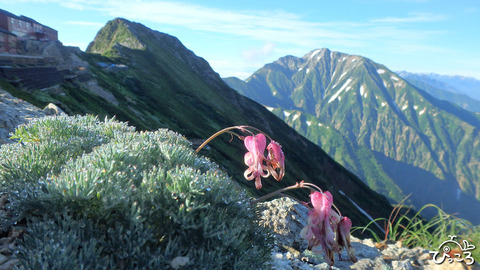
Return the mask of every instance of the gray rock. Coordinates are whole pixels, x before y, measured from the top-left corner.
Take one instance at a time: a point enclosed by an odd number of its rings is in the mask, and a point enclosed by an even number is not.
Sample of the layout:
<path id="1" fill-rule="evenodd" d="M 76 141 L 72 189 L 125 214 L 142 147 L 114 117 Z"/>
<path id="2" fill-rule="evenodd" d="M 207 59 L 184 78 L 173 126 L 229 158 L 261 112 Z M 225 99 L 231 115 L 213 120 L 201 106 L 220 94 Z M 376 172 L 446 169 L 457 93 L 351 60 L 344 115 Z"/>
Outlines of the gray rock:
<path id="1" fill-rule="evenodd" d="M 380 256 L 381 254 L 377 248 L 366 245 L 361 242 L 352 242 L 351 244 L 355 251 L 355 255 L 359 260 L 365 258 L 374 258 Z M 342 253 L 342 257 L 345 256 L 345 258 L 349 258 L 345 250 Z"/>
<path id="2" fill-rule="evenodd" d="M 45 116 L 45 114 L 42 110 L 27 102 L 12 96 L 11 94 L 4 90 L 0 89 L 0 144 L 9 143 L 14 142 L 8 138 L 11 137 L 10 133 L 13 133 L 16 127 L 20 125 L 28 122 L 33 119 L 38 118 Z"/>
<path id="3" fill-rule="evenodd" d="M 306 227 L 309 209 L 308 208 L 292 199 L 285 197 L 284 197 L 259 204 L 264 209 L 262 212 L 262 219 L 260 223 L 265 226 L 272 228 L 275 233 L 275 238 L 277 245 L 282 246 L 282 245 L 295 248 L 293 249 L 303 250 L 307 248 L 307 243 L 304 239 L 300 237 L 300 233 L 303 227 Z"/>
<path id="4" fill-rule="evenodd" d="M 413 270 L 412 264 L 411 264 L 409 260 L 405 260 L 401 261 L 393 261 L 392 264 L 393 270 Z"/>
<path id="5" fill-rule="evenodd" d="M 52 115 L 65 114 L 65 113 L 61 108 L 56 105 L 52 103 L 49 103 L 43 110 L 44 113 L 49 116 Z"/>

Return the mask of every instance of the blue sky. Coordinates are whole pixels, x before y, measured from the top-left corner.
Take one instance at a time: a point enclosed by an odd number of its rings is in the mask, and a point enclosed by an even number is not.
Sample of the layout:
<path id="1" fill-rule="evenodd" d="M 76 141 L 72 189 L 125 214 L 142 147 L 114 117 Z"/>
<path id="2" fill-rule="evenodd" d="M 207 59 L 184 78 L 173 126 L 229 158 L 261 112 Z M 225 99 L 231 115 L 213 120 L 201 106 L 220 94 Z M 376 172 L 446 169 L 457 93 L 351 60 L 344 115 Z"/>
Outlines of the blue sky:
<path id="1" fill-rule="evenodd" d="M 286 55 L 302 56 L 317 48 L 325 48 L 350 54 L 365 56 L 395 71 L 404 70 L 412 72 L 433 72 L 442 74 L 471 76 L 480 80 L 480 0 L 343 0 L 339 1 L 325 0 L 245 0 L 239 1 L 217 0 L 162 1 L 150 0 L 0 0 L 0 8 L 18 15 L 25 15 L 59 31 L 59 40 L 65 45 L 79 46 L 83 51 L 99 30 L 109 20 L 118 17 L 141 23 L 151 28 L 177 37 L 190 49 L 207 60 L 222 77 L 235 76 L 244 79 L 266 64 Z"/>

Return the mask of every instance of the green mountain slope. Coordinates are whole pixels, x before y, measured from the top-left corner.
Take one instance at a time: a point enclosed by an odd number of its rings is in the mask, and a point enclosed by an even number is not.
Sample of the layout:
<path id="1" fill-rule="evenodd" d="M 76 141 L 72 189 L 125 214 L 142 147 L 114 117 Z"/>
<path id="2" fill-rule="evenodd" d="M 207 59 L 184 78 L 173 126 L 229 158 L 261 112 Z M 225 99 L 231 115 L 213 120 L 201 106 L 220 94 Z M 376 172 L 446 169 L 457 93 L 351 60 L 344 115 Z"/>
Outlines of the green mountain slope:
<path id="1" fill-rule="evenodd" d="M 242 177 L 246 167 L 243 161 L 245 152 L 243 144 L 237 140 L 233 140 L 227 135 L 215 139 L 208 147 L 200 152 L 219 163 L 238 183 L 257 195 L 262 195 L 301 180 L 312 182 L 327 190 L 331 191 L 339 208 L 358 225 L 369 223 L 369 219 L 350 200 L 354 201 L 373 218 L 388 216 L 392 208 L 385 197 L 373 191 L 358 178 L 333 160 L 319 147 L 306 139 L 261 105 L 239 94 L 228 86 L 211 68 L 207 62 L 183 46 L 177 38 L 152 30 L 140 24 L 121 19 L 114 19 L 99 31 L 95 39 L 88 47 L 88 53 L 78 56 L 88 63 L 87 69 L 90 79 L 74 79 L 62 85 L 61 90 L 32 93 L 30 99 L 37 102 L 54 102 L 69 114 L 80 114 L 89 113 L 112 116 L 116 115 L 117 119 L 128 122 L 141 130 L 154 130 L 160 128 L 168 128 L 178 132 L 197 144 L 222 128 L 237 125 L 251 125 L 266 132 L 282 145 L 286 158 L 286 176 L 281 182 L 270 179 L 263 180 L 264 189 L 257 191 L 253 182 L 248 182 Z M 290 194 L 304 200 L 308 200 L 308 191 L 296 189 Z"/>
<path id="2" fill-rule="evenodd" d="M 286 56 L 261 68 L 241 84 L 238 80 L 228 78 L 224 80 L 242 93 L 266 106 L 302 134 L 317 144 L 343 165 L 359 176 L 374 189 L 396 200 L 412 192 L 411 202 L 417 207 L 430 202 L 441 205 L 449 212 L 458 213 L 476 223 L 480 222 L 480 181 L 479 120 L 475 115 L 448 102 L 438 100 L 407 82 L 384 66 L 363 57 L 335 52 L 325 49 L 310 52 L 302 58 Z"/>

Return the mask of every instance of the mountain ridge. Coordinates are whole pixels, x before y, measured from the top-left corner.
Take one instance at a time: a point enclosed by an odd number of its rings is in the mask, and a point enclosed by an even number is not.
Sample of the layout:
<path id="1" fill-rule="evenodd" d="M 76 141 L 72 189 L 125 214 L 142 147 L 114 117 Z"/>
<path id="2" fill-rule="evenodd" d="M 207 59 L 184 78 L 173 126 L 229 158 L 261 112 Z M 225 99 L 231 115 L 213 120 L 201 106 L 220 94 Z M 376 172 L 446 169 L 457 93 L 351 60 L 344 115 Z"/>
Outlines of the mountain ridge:
<path id="1" fill-rule="evenodd" d="M 474 91 L 460 90 L 451 85 L 446 81 L 437 80 L 438 77 L 443 78 L 444 76 L 432 73 L 428 74 L 406 72 L 405 70 L 397 73 L 413 85 L 427 92 L 438 99 L 449 101 L 467 110 L 478 113 L 480 112 L 480 96 L 475 99 Z M 447 77 L 454 79 L 463 77 L 451 76 Z M 465 79 L 476 80 L 472 78 L 465 77 Z M 477 91 L 480 91 L 480 82 Z"/>
<path id="2" fill-rule="evenodd" d="M 476 212 L 458 208 L 469 208 L 469 204 L 475 205 L 475 209 L 479 209 L 480 188 L 478 163 L 480 159 L 480 153 L 475 150 L 480 140 L 479 134 L 480 123 L 477 116 L 445 101 L 437 100 L 426 92 L 415 87 L 384 66 L 364 57 L 331 51 L 325 48 L 312 51 L 301 57 L 286 56 L 264 66 L 253 74 L 242 84 L 237 81 L 230 85 L 234 87 L 243 86 L 239 91 L 268 107 L 291 126 L 317 144 L 326 145 L 329 140 L 340 140 L 345 147 L 327 151 L 332 157 L 343 158 L 342 164 L 361 177 L 366 182 L 372 185 L 376 180 L 366 176 L 364 172 L 373 167 L 383 168 L 380 172 L 388 175 L 379 180 L 386 185 L 401 187 L 404 192 L 397 193 L 394 197 L 399 197 L 420 189 L 403 185 L 402 174 L 388 168 L 387 164 L 402 168 L 411 177 L 422 174 L 421 182 L 444 186 L 448 189 L 460 189 L 465 200 L 457 206 L 443 198 L 432 198 L 425 199 L 419 194 L 411 196 L 417 207 L 422 207 L 421 203 L 433 202 L 439 205 L 445 205 L 450 212 L 470 212 L 469 216 L 479 222 Z M 365 164 L 360 164 L 361 156 L 346 149 L 348 144 L 369 149 L 369 156 L 375 156 Z M 334 135 L 322 136 L 319 124 L 333 129 L 343 136 Z M 450 191 L 443 194 L 455 198 L 455 191 Z M 382 194 L 389 196 L 384 190 Z M 232 82 L 231 78 L 225 82 Z"/>

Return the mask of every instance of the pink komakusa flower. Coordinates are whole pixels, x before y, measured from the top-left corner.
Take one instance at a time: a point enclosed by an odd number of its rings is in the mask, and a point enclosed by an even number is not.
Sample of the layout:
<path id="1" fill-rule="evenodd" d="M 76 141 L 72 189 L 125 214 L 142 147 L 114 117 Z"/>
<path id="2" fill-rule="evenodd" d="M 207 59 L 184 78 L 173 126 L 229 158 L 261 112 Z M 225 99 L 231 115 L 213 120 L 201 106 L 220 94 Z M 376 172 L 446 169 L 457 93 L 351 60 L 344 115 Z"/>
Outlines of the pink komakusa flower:
<path id="1" fill-rule="evenodd" d="M 325 259 L 329 265 L 333 265 L 335 260 L 334 256 L 334 252 L 340 252 L 345 247 L 347 247 L 347 251 L 352 261 L 356 261 L 353 251 L 350 244 L 350 234 L 351 222 L 349 218 L 339 216 L 336 212 L 332 210 L 333 200 L 331 193 L 327 191 L 323 193 L 319 192 L 315 192 L 310 195 L 311 201 L 313 207 L 308 215 L 308 224 L 301 230 L 301 237 L 305 238 L 308 242 L 308 248 L 315 253 L 320 253 L 322 249 L 325 254 Z M 335 242 L 335 232 L 337 233 Z"/>
<path id="2" fill-rule="evenodd" d="M 323 193 L 315 192 L 310 195 L 312 204 L 314 208 L 309 212 L 308 217 L 308 225 L 304 227 L 300 235 L 308 241 L 308 248 L 312 250 L 317 247 L 321 245 L 325 250 L 330 248 L 332 246 L 334 239 L 334 233 L 329 223 L 330 216 L 332 211 L 331 207 L 333 203 L 331 194 L 328 192 Z"/>
<path id="3" fill-rule="evenodd" d="M 285 171 L 285 167 L 284 163 L 285 159 L 284 154 L 281 148 L 280 144 L 272 140 L 268 146 L 267 145 L 268 154 L 267 159 L 267 163 L 268 169 L 271 175 L 278 181 L 280 181 L 284 176 Z"/>
<path id="4" fill-rule="evenodd" d="M 357 261 L 357 259 L 354 254 L 353 249 L 350 242 L 350 230 L 352 226 L 352 224 L 351 220 L 347 217 L 343 217 L 338 224 L 337 231 L 337 244 L 339 249 L 338 252 L 340 253 L 344 246 L 345 247 L 352 263 Z"/>
<path id="5" fill-rule="evenodd" d="M 260 177 L 269 177 L 269 172 L 268 167 L 264 164 L 265 160 L 264 153 L 266 145 L 266 137 L 261 132 L 255 136 L 247 136 L 244 140 L 244 144 L 248 151 L 244 157 L 244 162 L 249 168 L 245 171 L 244 176 L 248 181 L 255 179 L 255 185 L 257 189 L 261 189 L 262 185 Z"/>

